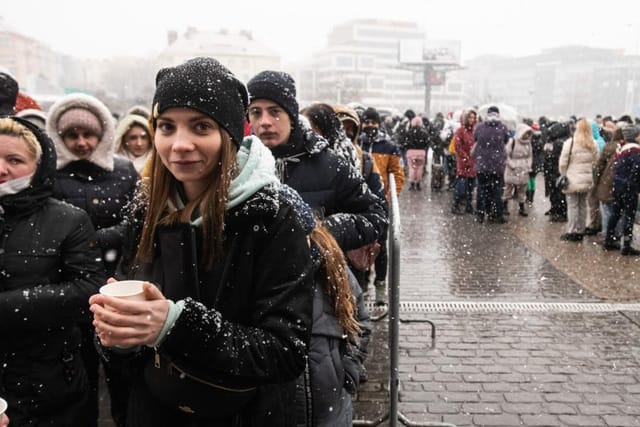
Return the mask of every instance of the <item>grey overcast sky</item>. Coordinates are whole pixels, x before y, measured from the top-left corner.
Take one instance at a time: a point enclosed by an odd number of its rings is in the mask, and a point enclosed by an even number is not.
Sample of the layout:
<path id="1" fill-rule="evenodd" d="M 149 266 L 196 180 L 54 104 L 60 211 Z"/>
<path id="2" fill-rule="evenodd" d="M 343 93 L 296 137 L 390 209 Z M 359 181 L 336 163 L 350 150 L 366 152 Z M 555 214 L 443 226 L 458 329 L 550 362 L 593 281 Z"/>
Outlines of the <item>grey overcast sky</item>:
<path id="1" fill-rule="evenodd" d="M 249 30 L 259 40 L 281 55 L 285 63 L 305 59 L 326 45 L 327 36 L 334 26 L 352 19 L 384 19 L 417 22 L 426 32 L 428 39 L 456 39 L 462 41 L 462 60 L 493 53 L 517 56 L 539 53 L 542 49 L 572 44 L 623 49 L 627 53 L 640 55 L 640 0 L 584 0 L 580 2 L 565 0 L 392 0 L 259 0 L 221 1 L 181 0 L 177 1 L 117 0 L 102 1 L 84 0 L 20 0 L 6 3 L 0 12 L 6 23 L 23 33 L 46 43 L 55 50 L 81 57 L 99 58 L 120 55 L 144 55 L 158 52 L 166 43 L 166 30 L 182 31 L 190 26 L 205 30 Z"/>

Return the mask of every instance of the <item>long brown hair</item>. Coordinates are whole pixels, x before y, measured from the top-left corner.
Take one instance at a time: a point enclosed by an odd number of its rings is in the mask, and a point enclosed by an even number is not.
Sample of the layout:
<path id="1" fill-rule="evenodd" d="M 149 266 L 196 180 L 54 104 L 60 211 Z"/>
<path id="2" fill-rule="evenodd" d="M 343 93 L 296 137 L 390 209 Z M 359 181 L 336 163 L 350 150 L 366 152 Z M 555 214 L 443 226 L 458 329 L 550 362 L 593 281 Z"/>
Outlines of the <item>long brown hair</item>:
<path id="1" fill-rule="evenodd" d="M 192 217 L 194 210 L 199 209 L 202 220 L 202 253 L 208 268 L 212 267 L 216 259 L 220 257 L 222 250 L 225 209 L 228 200 L 229 188 L 232 180 L 237 176 L 238 168 L 236 157 L 237 152 L 229 134 L 220 126 L 220 131 L 222 140 L 219 167 L 211 177 L 211 183 L 203 193 L 194 200 L 188 201 L 184 207 L 173 212 L 168 211 L 169 202 L 177 206 L 178 189 L 181 184 L 170 172 L 165 166 L 159 156 L 157 150 L 153 151 L 148 164 L 149 177 L 143 180 L 142 191 L 146 193 L 147 204 L 141 238 L 136 256 L 136 262 L 151 262 L 155 256 L 154 239 L 157 225 L 168 225 L 178 222 L 189 222 Z M 151 119 L 150 131 L 152 140 L 155 140 L 155 120 Z"/>
<path id="2" fill-rule="evenodd" d="M 354 338 L 358 336 L 361 330 L 360 326 L 355 316 L 356 308 L 356 301 L 349 284 L 349 278 L 346 269 L 346 261 L 343 252 L 329 231 L 322 224 L 317 224 L 309 236 L 312 242 L 316 244 L 320 251 L 321 260 L 321 266 L 325 274 L 321 276 L 322 284 L 325 290 L 328 294 L 336 317 L 338 321 L 348 335 Z"/>

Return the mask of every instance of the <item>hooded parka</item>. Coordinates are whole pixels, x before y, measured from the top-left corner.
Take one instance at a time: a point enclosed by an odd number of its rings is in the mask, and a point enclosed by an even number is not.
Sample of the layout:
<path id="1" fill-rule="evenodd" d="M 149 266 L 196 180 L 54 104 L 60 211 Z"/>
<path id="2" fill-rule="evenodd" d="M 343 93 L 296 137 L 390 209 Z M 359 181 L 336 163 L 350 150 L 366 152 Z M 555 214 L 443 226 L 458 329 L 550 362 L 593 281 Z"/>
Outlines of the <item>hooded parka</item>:
<path id="1" fill-rule="evenodd" d="M 52 187 L 54 183 L 56 155 L 52 142 L 47 136 L 25 120 L 15 119 L 30 129 L 39 141 L 43 152 L 30 186 L 19 193 L 0 197 L 0 395 L 10 403 L 8 412 L 12 426 L 30 425 L 78 426 L 78 408 L 86 398 L 88 387 L 86 372 L 79 354 L 80 333 L 77 320 L 88 311 L 88 298 L 96 292 L 105 279 L 95 232 L 87 214 L 82 210 L 52 198 Z"/>
<path id="2" fill-rule="evenodd" d="M 506 184 L 521 185 L 527 184 L 529 179 L 529 174 L 532 170 L 532 138 L 524 139 L 523 136 L 528 132 L 532 133 L 532 129 L 527 124 L 519 123 L 516 128 L 516 132 L 515 137 L 508 142 L 506 148 L 506 164 L 504 178 Z"/>
<path id="3" fill-rule="evenodd" d="M 47 122 L 47 132 L 54 142 L 57 154 L 57 170 L 54 188 L 54 197 L 67 202 L 84 210 L 88 213 L 97 232 L 99 245 L 102 250 L 106 268 L 109 274 L 113 272 L 120 254 L 124 229 L 123 218 L 123 209 L 133 196 L 138 179 L 138 174 L 132 162 L 120 156 L 114 156 L 115 146 L 113 118 L 107 108 L 98 99 L 82 94 L 72 94 L 58 100 L 50 109 Z M 74 108 L 83 108 L 95 115 L 102 124 L 103 133 L 94 151 L 88 159 L 80 159 L 66 147 L 57 127 L 60 117 L 67 111 Z"/>

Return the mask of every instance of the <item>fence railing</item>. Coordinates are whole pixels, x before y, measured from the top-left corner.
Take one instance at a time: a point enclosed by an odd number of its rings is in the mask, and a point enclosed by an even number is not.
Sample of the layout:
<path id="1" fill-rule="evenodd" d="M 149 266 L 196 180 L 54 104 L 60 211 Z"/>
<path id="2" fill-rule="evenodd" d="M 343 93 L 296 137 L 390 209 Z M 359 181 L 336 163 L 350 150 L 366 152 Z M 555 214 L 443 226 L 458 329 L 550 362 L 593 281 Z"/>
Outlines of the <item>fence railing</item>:
<path id="1" fill-rule="evenodd" d="M 389 427 L 397 427 L 399 421 L 404 425 L 410 427 L 457 427 L 453 424 L 436 422 L 414 422 L 410 420 L 398 410 L 399 396 L 399 380 L 398 375 L 399 353 L 399 325 L 401 320 L 399 311 L 400 303 L 400 272 L 401 262 L 400 258 L 401 250 L 401 221 L 399 203 L 395 183 L 395 177 L 390 173 L 388 179 L 390 195 L 388 253 L 388 273 L 387 280 L 389 293 L 388 304 L 390 365 L 389 370 L 389 411 L 373 420 L 354 420 L 353 426 L 376 426 L 389 419 Z M 427 319 L 412 319 L 407 322 L 423 321 L 432 325 L 432 347 L 435 343 L 435 325 Z"/>

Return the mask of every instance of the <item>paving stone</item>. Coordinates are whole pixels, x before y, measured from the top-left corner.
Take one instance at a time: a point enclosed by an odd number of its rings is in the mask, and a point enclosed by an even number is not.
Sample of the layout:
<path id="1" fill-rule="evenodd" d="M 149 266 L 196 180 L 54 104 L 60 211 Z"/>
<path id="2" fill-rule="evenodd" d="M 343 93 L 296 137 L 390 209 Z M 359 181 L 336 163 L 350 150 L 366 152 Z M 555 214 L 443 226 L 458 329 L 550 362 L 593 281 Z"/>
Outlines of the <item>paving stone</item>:
<path id="1" fill-rule="evenodd" d="M 549 414 L 529 415 L 525 414 L 521 416 L 524 425 L 529 426 L 552 427 L 559 426 L 563 426 L 558 417 Z"/>
<path id="2" fill-rule="evenodd" d="M 539 414 L 542 412 L 543 406 L 537 403 L 505 403 L 501 405 L 502 410 L 507 413 L 524 414 Z"/>
<path id="3" fill-rule="evenodd" d="M 478 402 L 480 399 L 478 393 L 470 392 L 460 392 L 456 393 L 452 392 L 445 392 L 440 394 L 440 398 L 447 402 Z"/>
<path id="4" fill-rule="evenodd" d="M 583 396 L 577 394 L 571 393 L 549 393 L 544 395 L 544 398 L 549 402 L 573 403 L 579 403 L 583 401 Z"/>
<path id="5" fill-rule="evenodd" d="M 479 403 L 464 403 L 461 409 L 464 413 L 475 414 L 490 414 L 501 413 L 502 409 L 500 405 L 495 404 Z"/>
<path id="6" fill-rule="evenodd" d="M 615 406 L 611 405 L 591 404 L 579 404 L 578 407 L 579 412 L 585 415 L 615 415 L 620 414 L 620 410 Z"/>
<path id="7" fill-rule="evenodd" d="M 490 392 L 513 392 L 520 389 L 518 383 L 495 382 L 497 383 L 486 383 L 482 384 L 484 390 Z"/>
<path id="8" fill-rule="evenodd" d="M 443 415 L 442 422 L 452 424 L 458 427 L 471 426 L 477 426 L 474 422 L 473 416 L 466 414 L 457 414 L 453 415 Z"/>
<path id="9" fill-rule="evenodd" d="M 435 402 L 427 405 L 428 412 L 432 414 L 456 414 L 460 412 L 460 405 L 451 403 Z"/>
<path id="10" fill-rule="evenodd" d="M 600 417 L 596 416 L 576 415 L 559 415 L 558 417 L 562 423 L 568 426 L 591 427 L 600 427 L 606 425 L 604 419 Z"/>
<path id="11" fill-rule="evenodd" d="M 465 382 L 461 383 L 456 381 L 455 383 L 446 383 L 445 385 L 447 392 L 472 392 L 479 393 L 482 389 L 482 385 L 477 383 L 471 383 Z"/>
<path id="12" fill-rule="evenodd" d="M 627 427 L 636 427 L 640 426 L 640 417 L 625 416 L 605 415 L 602 417 L 608 426 Z"/>
<path id="13" fill-rule="evenodd" d="M 475 425 L 490 426 L 499 426 L 512 427 L 516 426 L 521 425 L 520 418 L 519 416 L 512 414 L 503 414 L 489 415 L 484 414 L 480 415 L 473 415 L 473 421 Z"/>
<path id="14" fill-rule="evenodd" d="M 605 404 L 609 404 L 622 403 L 622 399 L 620 395 L 616 394 L 592 394 L 588 393 L 584 395 L 585 401 L 589 403 L 598 405 Z"/>
<path id="15" fill-rule="evenodd" d="M 505 401 L 512 403 L 529 403 L 542 402 L 543 400 L 540 394 L 534 393 L 505 393 Z"/>

